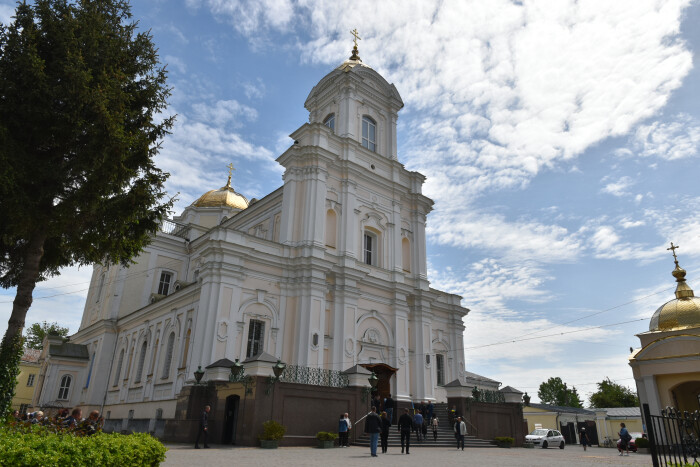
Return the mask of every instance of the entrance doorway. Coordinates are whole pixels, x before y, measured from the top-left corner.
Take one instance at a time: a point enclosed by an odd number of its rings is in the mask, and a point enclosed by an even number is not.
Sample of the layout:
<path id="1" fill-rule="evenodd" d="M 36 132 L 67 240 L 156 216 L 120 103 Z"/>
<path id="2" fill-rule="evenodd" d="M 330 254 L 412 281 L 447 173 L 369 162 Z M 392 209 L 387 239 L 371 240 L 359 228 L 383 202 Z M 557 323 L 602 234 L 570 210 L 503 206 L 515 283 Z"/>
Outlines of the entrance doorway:
<path id="1" fill-rule="evenodd" d="M 378 383 L 376 389 L 373 393 L 373 396 L 378 394 L 382 400 L 392 394 L 391 385 L 391 379 L 398 369 L 383 363 L 377 363 L 373 364 L 361 364 L 362 367 L 374 372 L 378 379 Z"/>
<path id="2" fill-rule="evenodd" d="M 240 397 L 237 395 L 227 396 L 226 400 L 224 416 L 224 423 L 222 439 L 222 444 L 236 444 L 236 423 L 238 416 Z"/>

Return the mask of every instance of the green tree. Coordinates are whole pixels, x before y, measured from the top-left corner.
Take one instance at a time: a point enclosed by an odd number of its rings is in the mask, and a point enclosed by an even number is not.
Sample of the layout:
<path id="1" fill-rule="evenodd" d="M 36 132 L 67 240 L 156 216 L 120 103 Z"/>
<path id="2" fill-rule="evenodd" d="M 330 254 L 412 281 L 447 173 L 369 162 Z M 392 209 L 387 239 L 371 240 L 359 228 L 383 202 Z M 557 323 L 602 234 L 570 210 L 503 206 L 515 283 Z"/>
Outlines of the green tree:
<path id="1" fill-rule="evenodd" d="M 603 381 L 597 384 L 598 390 L 590 396 L 590 403 L 592 407 L 599 408 L 632 407 L 639 407 L 639 400 L 635 392 L 624 386 L 615 383 L 606 377 Z"/>
<path id="2" fill-rule="evenodd" d="M 150 32 L 139 32 L 126 0 L 36 0 L 18 3 L 13 23 L 0 27 L 0 220 L 0 287 L 16 287 L 16 294 L 2 346 L 12 358 L 0 360 L 0 394 L 13 394 L 21 345 L 21 335 L 36 283 L 58 273 L 61 267 L 94 263 L 126 265 L 141 251 L 172 205 L 172 200 L 166 200 L 163 185 L 168 175 L 153 164 L 161 142 L 172 126 L 173 117 L 163 117 L 170 91 L 166 84 L 166 70 L 159 62 Z M 0 401 L 0 417 L 9 410 L 4 397 Z"/>
<path id="3" fill-rule="evenodd" d="M 45 320 L 41 323 L 35 323 L 28 327 L 26 331 L 25 343 L 26 347 L 39 350 L 43 349 L 43 341 L 46 335 L 55 335 L 63 337 L 67 336 L 69 332 L 68 328 L 59 326 L 57 322 L 48 323 Z"/>
<path id="4" fill-rule="evenodd" d="M 566 383 L 564 383 L 560 377 L 550 377 L 547 381 L 540 384 L 538 392 L 538 397 L 542 403 L 561 406 L 574 407 L 582 408 L 582 402 L 575 387 L 569 388 Z"/>

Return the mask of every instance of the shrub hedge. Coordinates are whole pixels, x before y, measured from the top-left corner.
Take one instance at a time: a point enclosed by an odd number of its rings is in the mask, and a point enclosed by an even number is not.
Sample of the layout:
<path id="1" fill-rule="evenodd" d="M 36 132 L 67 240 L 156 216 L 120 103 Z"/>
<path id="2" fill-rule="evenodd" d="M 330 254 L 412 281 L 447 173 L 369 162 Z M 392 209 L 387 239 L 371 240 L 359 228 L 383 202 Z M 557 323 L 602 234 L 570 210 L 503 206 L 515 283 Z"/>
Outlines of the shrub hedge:
<path id="1" fill-rule="evenodd" d="M 38 425 L 27 431 L 17 430 L 10 427 L 0 427 L 0 466 L 74 467 L 115 466 L 125 467 L 130 466 L 157 466 L 165 460 L 166 446 L 149 434 L 137 433 L 129 435 L 98 433 L 89 437 L 81 437 L 68 433 L 55 433 Z"/>

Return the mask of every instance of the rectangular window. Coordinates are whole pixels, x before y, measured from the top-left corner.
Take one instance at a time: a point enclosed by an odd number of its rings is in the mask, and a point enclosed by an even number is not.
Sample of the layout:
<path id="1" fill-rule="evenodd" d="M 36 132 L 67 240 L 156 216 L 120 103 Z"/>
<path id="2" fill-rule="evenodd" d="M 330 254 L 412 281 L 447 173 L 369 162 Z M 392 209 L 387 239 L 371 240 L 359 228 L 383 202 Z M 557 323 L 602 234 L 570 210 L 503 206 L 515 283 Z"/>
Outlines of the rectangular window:
<path id="1" fill-rule="evenodd" d="M 28 377 L 27 381 L 27 385 L 28 387 L 32 387 L 34 384 L 35 378 L 35 374 L 29 374 Z"/>
<path id="2" fill-rule="evenodd" d="M 363 117 L 362 122 L 362 146 L 372 151 L 376 151 L 376 125 L 374 121 L 368 117 Z"/>
<path id="3" fill-rule="evenodd" d="M 170 286 L 172 279 L 172 274 L 168 272 L 162 272 L 160 278 L 158 290 L 158 294 L 163 295 L 168 295 Z"/>
<path id="4" fill-rule="evenodd" d="M 436 366 L 437 380 L 437 384 L 441 386 L 445 384 L 445 372 L 444 355 L 440 354 L 436 354 Z"/>
<path id="5" fill-rule="evenodd" d="M 368 234 L 364 234 L 364 250 L 363 255 L 365 264 L 373 265 L 373 252 L 375 247 L 374 243 L 374 237 Z"/>
<path id="6" fill-rule="evenodd" d="M 26 413 L 27 413 L 29 406 L 29 404 L 20 404 L 19 412 L 21 416 Z"/>
<path id="7" fill-rule="evenodd" d="M 246 357 L 251 357 L 257 355 L 263 351 L 264 327 L 264 322 L 257 320 L 251 320 L 249 327 L 247 350 Z"/>

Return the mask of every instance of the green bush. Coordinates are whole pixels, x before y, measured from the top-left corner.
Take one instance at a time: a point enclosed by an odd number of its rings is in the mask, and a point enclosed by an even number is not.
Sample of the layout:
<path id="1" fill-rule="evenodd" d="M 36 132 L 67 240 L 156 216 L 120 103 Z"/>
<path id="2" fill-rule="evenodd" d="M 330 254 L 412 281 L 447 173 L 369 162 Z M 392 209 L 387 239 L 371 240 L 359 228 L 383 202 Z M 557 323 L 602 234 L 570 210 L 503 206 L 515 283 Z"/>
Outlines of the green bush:
<path id="1" fill-rule="evenodd" d="M 513 445 L 514 441 L 514 438 L 510 437 L 495 437 L 494 440 L 498 445 Z"/>
<path id="2" fill-rule="evenodd" d="M 112 466 L 157 466 L 165 460 L 166 448 L 159 441 L 148 434 L 142 433 L 127 435 L 98 433 L 88 437 L 82 437 L 67 433 L 55 433 L 41 426 L 36 426 L 28 430 L 18 430 L 8 427 L 0 427 L 0 466 L 56 467 L 63 466 L 77 467 Z"/>
<path id="3" fill-rule="evenodd" d="M 278 440 L 282 439 L 286 431 L 286 427 L 275 421 L 271 420 L 263 423 L 263 433 L 258 436 L 258 440 Z"/>
<path id="4" fill-rule="evenodd" d="M 333 441 L 337 439 L 338 438 L 338 434 L 330 432 L 327 432 L 321 431 L 316 434 L 316 438 L 321 441 Z"/>
<path id="5" fill-rule="evenodd" d="M 637 448 L 648 448 L 649 446 L 649 440 L 646 438 L 636 438 L 635 440 L 635 444 Z"/>

